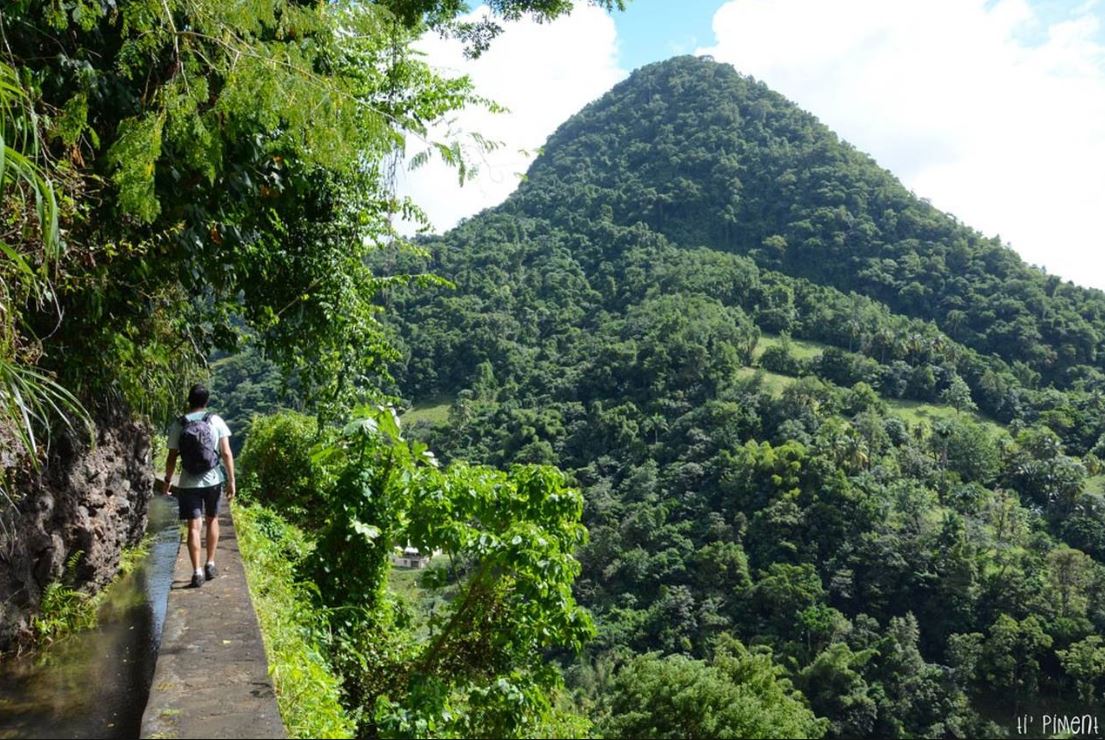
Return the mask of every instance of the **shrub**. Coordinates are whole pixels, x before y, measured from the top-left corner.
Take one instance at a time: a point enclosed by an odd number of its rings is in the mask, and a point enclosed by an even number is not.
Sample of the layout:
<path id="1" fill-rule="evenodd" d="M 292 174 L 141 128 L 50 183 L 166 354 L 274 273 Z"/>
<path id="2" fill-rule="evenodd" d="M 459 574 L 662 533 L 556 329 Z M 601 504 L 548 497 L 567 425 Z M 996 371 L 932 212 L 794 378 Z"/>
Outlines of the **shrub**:
<path id="1" fill-rule="evenodd" d="M 314 453 L 318 445 L 324 438 L 314 418 L 294 412 L 283 412 L 274 415 L 255 418 L 249 428 L 248 439 L 241 456 L 240 465 L 242 469 L 241 486 L 243 501 L 258 502 L 279 512 L 291 522 L 312 529 L 319 525 L 325 509 L 321 504 L 328 482 L 327 468 Z"/>
<path id="2" fill-rule="evenodd" d="M 760 358 L 760 365 L 766 370 L 781 374 L 795 376 L 800 375 L 804 369 L 803 363 L 791 353 L 785 346 L 773 345 L 766 347 Z"/>

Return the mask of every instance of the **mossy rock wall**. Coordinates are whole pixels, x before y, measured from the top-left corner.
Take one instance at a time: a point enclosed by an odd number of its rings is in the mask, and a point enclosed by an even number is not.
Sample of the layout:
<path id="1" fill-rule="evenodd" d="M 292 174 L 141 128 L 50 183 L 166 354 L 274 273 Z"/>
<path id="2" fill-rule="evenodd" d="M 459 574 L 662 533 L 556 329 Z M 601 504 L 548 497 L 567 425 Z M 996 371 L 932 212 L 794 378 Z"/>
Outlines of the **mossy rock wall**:
<path id="1" fill-rule="evenodd" d="M 33 639 L 32 620 L 46 585 L 61 578 L 69 579 L 69 585 L 92 593 L 107 584 L 117 571 L 121 550 L 138 542 L 145 532 L 153 485 L 150 470 L 150 435 L 148 427 L 127 418 L 98 422 L 94 446 L 88 438 L 67 433 L 53 436 L 48 462 L 37 471 L 10 458 L 4 462 L 13 500 L 0 503 L 3 527 L 0 531 L 0 652 L 27 644 Z M 79 551 L 72 570 L 66 564 Z"/>

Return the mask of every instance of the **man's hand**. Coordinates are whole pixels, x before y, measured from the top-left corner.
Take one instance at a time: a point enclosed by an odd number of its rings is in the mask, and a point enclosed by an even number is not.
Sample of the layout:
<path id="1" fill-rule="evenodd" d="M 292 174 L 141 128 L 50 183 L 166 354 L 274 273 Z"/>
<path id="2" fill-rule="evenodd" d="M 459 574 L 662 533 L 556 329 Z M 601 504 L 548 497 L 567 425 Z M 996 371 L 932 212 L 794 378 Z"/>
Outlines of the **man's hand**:
<path id="1" fill-rule="evenodd" d="M 163 492 L 165 496 L 172 496 L 172 480 L 175 470 L 176 461 L 178 456 L 178 450 L 169 448 L 166 460 L 166 469 L 165 471 Z"/>
<path id="2" fill-rule="evenodd" d="M 226 497 L 228 502 L 232 500 L 236 494 L 236 478 L 233 454 L 230 446 L 228 437 L 222 437 L 219 442 L 219 448 L 226 476 Z"/>

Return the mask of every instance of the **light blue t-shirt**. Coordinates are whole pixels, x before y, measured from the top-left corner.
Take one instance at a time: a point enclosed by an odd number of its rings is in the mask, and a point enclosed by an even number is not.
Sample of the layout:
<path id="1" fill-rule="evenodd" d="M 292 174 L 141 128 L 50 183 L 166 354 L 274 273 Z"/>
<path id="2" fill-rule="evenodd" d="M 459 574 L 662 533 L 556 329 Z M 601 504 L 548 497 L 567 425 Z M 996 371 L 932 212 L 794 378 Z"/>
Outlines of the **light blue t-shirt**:
<path id="1" fill-rule="evenodd" d="M 191 474 L 181 467 L 176 488 L 183 489 L 204 488 L 221 484 L 227 479 L 221 463 L 202 475 Z M 214 450 L 218 452 L 220 440 L 232 436 L 229 428 L 219 416 L 212 414 L 208 419 L 208 424 L 212 426 L 214 442 Z M 182 428 L 179 418 L 173 421 L 168 430 L 168 450 L 179 450 L 179 440 Z M 201 420 L 208 411 L 201 410 L 184 415 L 187 421 Z"/>

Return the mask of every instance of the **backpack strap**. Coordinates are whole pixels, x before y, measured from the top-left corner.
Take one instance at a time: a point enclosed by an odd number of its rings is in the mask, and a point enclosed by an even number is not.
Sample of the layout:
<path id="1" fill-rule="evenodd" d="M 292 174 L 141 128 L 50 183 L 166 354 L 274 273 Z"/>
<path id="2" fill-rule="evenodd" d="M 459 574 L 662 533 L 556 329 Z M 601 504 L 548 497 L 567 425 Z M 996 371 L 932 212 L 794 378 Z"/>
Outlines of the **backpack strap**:
<path id="1" fill-rule="evenodd" d="M 207 422 L 213 416 L 213 412 L 206 412 L 202 420 L 202 421 Z"/>

